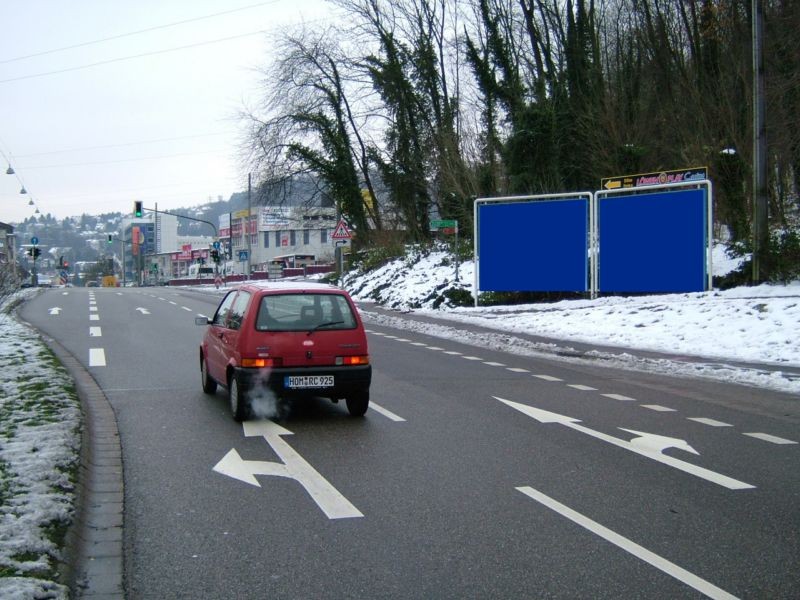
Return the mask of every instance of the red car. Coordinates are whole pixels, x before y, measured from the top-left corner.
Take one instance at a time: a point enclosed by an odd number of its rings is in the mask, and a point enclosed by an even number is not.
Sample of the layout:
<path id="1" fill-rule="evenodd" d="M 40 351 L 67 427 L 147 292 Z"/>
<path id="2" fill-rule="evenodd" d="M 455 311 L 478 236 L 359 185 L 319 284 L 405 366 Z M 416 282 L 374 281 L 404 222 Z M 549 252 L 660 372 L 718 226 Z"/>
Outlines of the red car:
<path id="1" fill-rule="evenodd" d="M 246 283 L 229 292 L 221 302 L 212 319 L 197 317 L 196 324 L 208 326 L 200 347 L 199 357 L 203 392 L 214 395 L 219 384 L 227 388 L 234 420 L 243 421 L 252 416 L 254 404 L 266 396 L 274 401 L 283 401 L 298 397 L 318 396 L 330 398 L 335 402 L 344 398 L 350 415 L 363 416 L 368 408 L 371 371 L 366 334 L 359 314 L 348 292 L 334 286 L 304 282 Z"/>

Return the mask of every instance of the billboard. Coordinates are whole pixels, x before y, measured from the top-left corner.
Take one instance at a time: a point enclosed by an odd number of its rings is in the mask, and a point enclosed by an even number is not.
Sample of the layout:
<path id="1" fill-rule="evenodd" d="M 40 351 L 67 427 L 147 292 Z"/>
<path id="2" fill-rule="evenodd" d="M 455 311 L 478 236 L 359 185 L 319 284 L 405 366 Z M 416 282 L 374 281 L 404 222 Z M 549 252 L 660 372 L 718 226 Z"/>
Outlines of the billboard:
<path id="1" fill-rule="evenodd" d="M 704 291 L 708 284 L 709 208 L 707 187 L 692 189 L 663 189 L 643 194 L 597 195 L 598 264 L 598 289 L 602 292 L 649 292 L 658 293 Z"/>
<path id="2" fill-rule="evenodd" d="M 477 288 L 482 291 L 587 291 L 589 287 L 589 238 L 591 211 L 591 195 L 572 194 L 568 195 L 534 196 L 516 199 L 480 199 L 476 201 L 476 238 Z"/>

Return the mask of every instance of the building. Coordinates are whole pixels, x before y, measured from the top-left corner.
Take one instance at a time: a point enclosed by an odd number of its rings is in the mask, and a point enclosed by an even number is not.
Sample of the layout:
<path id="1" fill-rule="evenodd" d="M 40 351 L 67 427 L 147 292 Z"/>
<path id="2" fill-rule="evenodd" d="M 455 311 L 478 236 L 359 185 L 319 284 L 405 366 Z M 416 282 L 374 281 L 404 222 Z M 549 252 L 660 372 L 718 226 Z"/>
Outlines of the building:
<path id="1" fill-rule="evenodd" d="M 8 224 L 0 222 L 0 265 L 11 263 L 15 263 L 16 253 L 16 237 L 14 233 L 14 227 Z"/>
<path id="2" fill-rule="evenodd" d="M 219 230 L 222 247 L 232 261 L 241 263 L 245 269 L 249 261 L 251 272 L 268 270 L 270 262 L 279 256 L 301 254 L 314 256 L 317 263 L 329 263 L 334 261 L 335 248 L 330 236 L 336 226 L 337 220 L 336 209 L 328 207 L 285 206 L 263 206 L 252 208 L 249 215 L 247 209 L 220 217 Z"/>

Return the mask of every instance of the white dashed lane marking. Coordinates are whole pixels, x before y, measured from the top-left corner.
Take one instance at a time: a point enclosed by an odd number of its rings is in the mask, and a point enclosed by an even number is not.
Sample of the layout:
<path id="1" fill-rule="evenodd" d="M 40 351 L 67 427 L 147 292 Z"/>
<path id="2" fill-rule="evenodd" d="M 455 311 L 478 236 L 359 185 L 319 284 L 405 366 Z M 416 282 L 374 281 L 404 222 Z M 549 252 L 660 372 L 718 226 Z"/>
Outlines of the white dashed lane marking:
<path id="1" fill-rule="evenodd" d="M 395 422 L 403 422 L 407 421 L 403 418 L 375 403 L 370 400 L 369 407 L 370 409 L 375 411 Z"/>
<path id="2" fill-rule="evenodd" d="M 106 360 L 104 350 L 103 348 L 90 348 L 89 351 L 89 367 L 95 367 L 106 366 Z"/>
<path id="3" fill-rule="evenodd" d="M 597 391 L 597 388 L 596 388 L 589 386 L 578 384 L 567 384 L 567 386 L 577 390 L 584 391 Z"/>
<path id="4" fill-rule="evenodd" d="M 614 400 L 623 401 L 635 401 L 635 399 L 630 397 L 619 394 L 615 394 L 611 393 L 613 394 L 600 394 L 603 396 Z"/>
<path id="5" fill-rule="evenodd" d="M 553 382 L 561 382 L 564 380 L 559 378 L 547 375 L 541 374 L 534 374 L 533 377 L 546 381 Z"/>
<path id="6" fill-rule="evenodd" d="M 101 327 L 90 327 L 89 329 L 89 333 L 90 337 L 101 337 L 102 335 Z"/>
<path id="7" fill-rule="evenodd" d="M 732 425 L 727 423 L 708 418 L 700 418 L 694 417 L 696 418 L 688 418 L 688 420 L 697 422 L 706 425 L 714 427 L 732 427 Z"/>
<path id="8" fill-rule="evenodd" d="M 658 412 L 676 412 L 675 409 L 670 408 L 659 405 L 653 405 L 649 404 L 647 405 L 640 405 L 644 408 Z"/>
<path id="9" fill-rule="evenodd" d="M 798 444 L 798 442 L 767 434 L 763 433 L 743 433 L 743 435 L 751 437 L 765 441 L 775 444 L 782 445 L 791 445 Z"/>

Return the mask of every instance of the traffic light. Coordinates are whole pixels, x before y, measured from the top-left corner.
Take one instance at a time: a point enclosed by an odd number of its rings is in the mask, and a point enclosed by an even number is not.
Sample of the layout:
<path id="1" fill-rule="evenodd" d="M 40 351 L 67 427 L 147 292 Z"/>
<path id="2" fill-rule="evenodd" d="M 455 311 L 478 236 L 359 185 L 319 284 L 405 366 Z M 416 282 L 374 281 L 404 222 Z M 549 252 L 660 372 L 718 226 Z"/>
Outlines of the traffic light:
<path id="1" fill-rule="evenodd" d="M 220 258 L 218 250 L 214 249 L 212 249 L 210 253 L 211 258 L 215 264 L 220 262 Z"/>
<path id="2" fill-rule="evenodd" d="M 113 240 L 113 238 L 112 234 L 108 234 L 107 237 L 107 242 L 108 244 L 112 244 Z"/>
<path id="3" fill-rule="evenodd" d="M 34 258 L 38 258 L 40 256 L 41 252 L 41 251 L 38 247 L 34 247 L 33 252 L 33 254 Z"/>
<path id="4" fill-rule="evenodd" d="M 137 218 L 141 218 L 143 215 L 143 205 L 142 201 L 135 201 L 134 204 L 134 216 Z"/>

